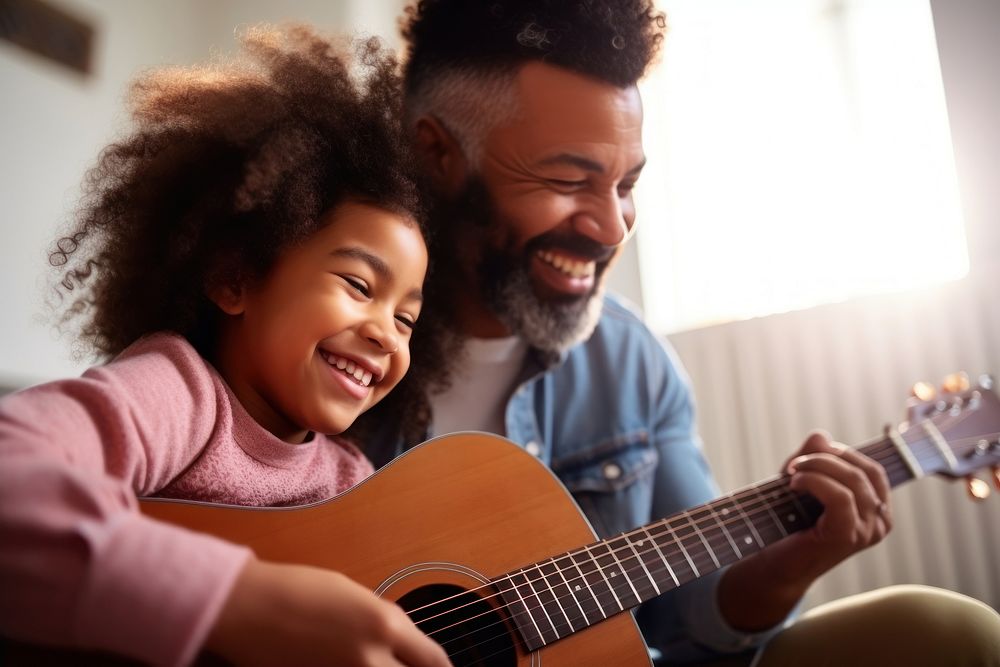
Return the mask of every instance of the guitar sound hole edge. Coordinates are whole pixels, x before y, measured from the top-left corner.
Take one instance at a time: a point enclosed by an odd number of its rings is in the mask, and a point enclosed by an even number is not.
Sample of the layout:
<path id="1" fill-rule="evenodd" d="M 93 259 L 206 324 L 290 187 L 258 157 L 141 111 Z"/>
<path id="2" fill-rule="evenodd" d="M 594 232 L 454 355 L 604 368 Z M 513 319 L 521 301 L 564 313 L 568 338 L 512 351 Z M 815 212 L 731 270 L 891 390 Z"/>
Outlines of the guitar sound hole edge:
<path id="1" fill-rule="evenodd" d="M 491 604 L 479 595 L 456 585 L 439 583 L 417 587 L 399 598 L 397 602 L 411 617 L 420 629 L 444 647 L 455 667 L 516 667 L 518 660 L 517 644 L 508 621 L 497 607 Z M 491 586 L 481 590 L 491 595 L 497 595 Z"/>

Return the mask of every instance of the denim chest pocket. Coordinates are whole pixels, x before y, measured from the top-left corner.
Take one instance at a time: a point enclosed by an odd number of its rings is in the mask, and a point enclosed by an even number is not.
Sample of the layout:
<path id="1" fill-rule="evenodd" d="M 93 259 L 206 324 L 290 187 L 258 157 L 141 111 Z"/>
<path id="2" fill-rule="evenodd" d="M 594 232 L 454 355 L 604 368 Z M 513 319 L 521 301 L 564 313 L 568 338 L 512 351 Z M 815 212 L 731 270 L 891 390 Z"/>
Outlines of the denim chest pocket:
<path id="1" fill-rule="evenodd" d="M 658 451 L 651 445 L 646 431 L 638 431 L 609 439 L 594 446 L 553 461 L 553 470 L 570 492 L 600 536 L 607 537 L 650 521 L 650 511 L 652 500 L 654 471 L 659 460 Z"/>

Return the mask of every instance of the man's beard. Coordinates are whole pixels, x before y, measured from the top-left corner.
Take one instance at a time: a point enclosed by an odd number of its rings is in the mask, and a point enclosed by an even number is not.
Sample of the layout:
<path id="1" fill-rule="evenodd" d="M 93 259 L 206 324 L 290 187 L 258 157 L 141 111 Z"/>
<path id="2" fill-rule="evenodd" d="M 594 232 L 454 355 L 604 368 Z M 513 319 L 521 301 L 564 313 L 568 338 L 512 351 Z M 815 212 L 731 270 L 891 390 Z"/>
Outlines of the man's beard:
<path id="1" fill-rule="evenodd" d="M 559 354 L 591 335 L 599 320 L 604 292 L 601 277 L 611 253 L 607 248 L 587 238 L 549 232 L 529 240 L 522 249 L 518 249 L 481 179 L 474 175 L 469 180 L 459 197 L 447 206 L 447 236 L 451 238 L 451 257 L 457 262 L 462 240 L 471 239 L 480 250 L 472 266 L 464 264 L 465 272 L 472 271 L 485 305 L 504 326 L 531 346 L 544 352 Z M 533 257 L 541 248 L 570 250 L 577 256 L 597 260 L 595 287 L 587 294 L 549 298 L 541 297 L 536 293 L 529 268 Z"/>

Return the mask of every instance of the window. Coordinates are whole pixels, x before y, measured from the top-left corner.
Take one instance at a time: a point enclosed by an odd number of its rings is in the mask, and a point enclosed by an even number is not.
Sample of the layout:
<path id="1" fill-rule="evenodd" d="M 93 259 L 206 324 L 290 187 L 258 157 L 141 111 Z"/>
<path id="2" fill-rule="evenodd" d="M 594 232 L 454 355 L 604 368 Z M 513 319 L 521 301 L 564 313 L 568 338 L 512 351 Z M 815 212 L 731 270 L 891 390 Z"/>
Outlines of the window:
<path id="1" fill-rule="evenodd" d="M 660 64 L 641 85 L 645 107 L 644 141 L 650 160 L 637 191 L 639 257 L 645 314 L 656 330 L 667 332 L 812 306 L 867 294 L 903 289 L 959 278 L 968 272 L 968 259 L 930 6 L 923 0 L 659 0 L 670 25 Z"/>

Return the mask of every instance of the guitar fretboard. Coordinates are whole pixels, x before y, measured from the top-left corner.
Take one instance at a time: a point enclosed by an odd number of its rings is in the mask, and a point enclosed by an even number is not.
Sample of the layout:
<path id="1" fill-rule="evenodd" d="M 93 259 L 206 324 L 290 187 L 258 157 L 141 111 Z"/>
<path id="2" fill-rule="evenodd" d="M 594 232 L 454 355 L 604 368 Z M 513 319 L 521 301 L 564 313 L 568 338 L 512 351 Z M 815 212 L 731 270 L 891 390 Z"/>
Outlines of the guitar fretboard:
<path id="1" fill-rule="evenodd" d="M 534 650 L 753 554 L 795 532 L 813 526 L 822 512 L 822 506 L 815 498 L 791 491 L 787 476 L 778 476 L 667 518 L 502 575 L 493 580 L 528 650 Z M 882 465 L 892 486 L 947 467 L 946 455 L 928 433 L 910 443 L 893 431 L 883 438 L 862 446 L 858 449 Z"/>

